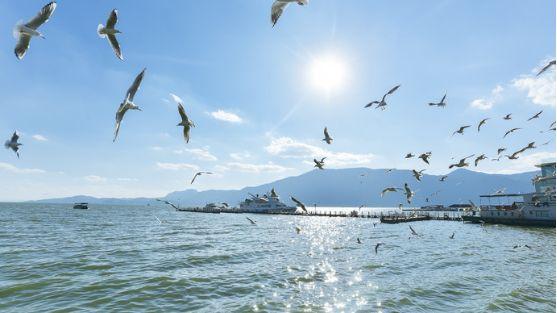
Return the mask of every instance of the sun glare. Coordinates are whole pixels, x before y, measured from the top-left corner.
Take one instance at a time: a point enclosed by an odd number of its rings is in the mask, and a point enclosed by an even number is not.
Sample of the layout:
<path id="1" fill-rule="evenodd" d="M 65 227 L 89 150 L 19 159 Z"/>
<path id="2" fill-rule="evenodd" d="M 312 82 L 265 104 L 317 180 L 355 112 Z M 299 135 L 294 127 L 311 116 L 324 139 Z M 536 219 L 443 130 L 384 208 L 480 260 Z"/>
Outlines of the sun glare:
<path id="1" fill-rule="evenodd" d="M 309 69 L 309 78 L 312 86 L 320 91 L 324 91 L 328 93 L 340 90 L 344 85 L 347 78 L 347 69 L 343 60 L 335 56 L 328 55 L 326 56 L 321 56 L 313 59 Z"/>

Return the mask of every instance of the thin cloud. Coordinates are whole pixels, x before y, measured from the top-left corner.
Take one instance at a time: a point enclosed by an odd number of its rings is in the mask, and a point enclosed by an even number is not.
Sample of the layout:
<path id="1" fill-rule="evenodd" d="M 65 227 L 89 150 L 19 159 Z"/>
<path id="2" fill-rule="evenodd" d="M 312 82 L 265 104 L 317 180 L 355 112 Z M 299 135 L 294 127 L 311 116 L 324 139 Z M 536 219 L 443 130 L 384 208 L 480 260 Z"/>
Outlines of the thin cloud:
<path id="1" fill-rule="evenodd" d="M 208 113 L 214 118 L 218 120 L 224 121 L 232 123 L 242 123 L 243 119 L 239 116 L 233 113 L 224 111 L 225 110 L 218 110 L 216 111 Z"/>
<path id="2" fill-rule="evenodd" d="M 490 97 L 486 98 L 481 98 L 473 100 L 470 105 L 473 109 L 474 108 L 481 110 L 490 110 L 501 98 L 501 94 L 504 90 L 504 89 L 501 85 L 497 85 L 491 92 L 491 93 Z"/>
<path id="3" fill-rule="evenodd" d="M 83 177 L 86 181 L 93 183 L 99 183 L 106 182 L 107 180 L 107 178 L 101 176 L 95 175 L 90 175 Z"/>
<path id="4" fill-rule="evenodd" d="M 284 167 L 270 162 L 266 164 L 255 164 L 235 162 L 230 162 L 226 164 L 226 168 L 221 166 L 219 169 L 220 171 L 229 170 L 242 172 L 255 173 L 277 173 L 284 172 L 291 169 L 290 168 Z"/>
<path id="5" fill-rule="evenodd" d="M 233 159 L 237 161 L 242 161 L 250 158 L 251 156 L 252 155 L 248 152 L 238 152 L 234 153 L 230 153 L 229 156 Z"/>
<path id="6" fill-rule="evenodd" d="M 39 134 L 36 134 L 32 136 L 33 139 L 37 141 L 41 141 L 44 142 L 49 140 L 44 136 Z"/>
<path id="7" fill-rule="evenodd" d="M 556 100 L 556 85 L 555 74 L 547 73 L 538 77 L 532 76 L 523 76 L 512 81 L 513 86 L 520 91 L 527 91 L 527 96 L 532 102 L 532 103 L 544 106 L 550 106 L 555 107 L 556 105 L 555 98 Z"/>
<path id="8" fill-rule="evenodd" d="M 191 155 L 200 160 L 207 161 L 217 161 L 218 159 L 217 157 L 210 153 L 208 148 L 201 148 L 203 149 L 196 148 L 190 149 L 186 148 L 184 149 L 174 150 L 174 153 L 179 154 L 187 154 Z"/>
<path id="9" fill-rule="evenodd" d="M 8 163 L 0 162 L 0 170 L 1 170 L 17 174 L 40 174 L 45 173 L 47 172 L 41 169 L 23 168 L 19 168 L 13 165 Z"/>
<path id="10" fill-rule="evenodd" d="M 159 169 L 170 170 L 176 171 L 181 170 L 191 170 L 195 171 L 199 170 L 199 167 L 195 165 L 186 163 L 169 163 L 157 162 L 156 165 Z"/>

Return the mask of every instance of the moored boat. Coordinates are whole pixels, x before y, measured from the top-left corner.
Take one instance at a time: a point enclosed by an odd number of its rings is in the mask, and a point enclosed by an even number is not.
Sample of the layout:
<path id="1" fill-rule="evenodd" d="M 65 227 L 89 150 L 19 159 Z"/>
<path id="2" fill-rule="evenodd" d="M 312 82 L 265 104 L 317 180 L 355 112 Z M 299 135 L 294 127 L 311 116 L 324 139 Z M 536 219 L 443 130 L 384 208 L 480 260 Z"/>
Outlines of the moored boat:
<path id="1" fill-rule="evenodd" d="M 88 209 L 88 203 L 74 203 L 73 208 L 74 209 Z"/>

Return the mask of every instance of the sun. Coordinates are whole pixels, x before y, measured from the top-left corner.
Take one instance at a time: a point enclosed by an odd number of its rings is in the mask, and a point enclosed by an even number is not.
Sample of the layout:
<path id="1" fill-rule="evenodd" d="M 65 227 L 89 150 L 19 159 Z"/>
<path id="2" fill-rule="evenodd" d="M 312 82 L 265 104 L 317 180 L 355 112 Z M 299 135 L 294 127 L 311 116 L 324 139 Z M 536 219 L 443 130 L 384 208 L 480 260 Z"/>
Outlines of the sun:
<path id="1" fill-rule="evenodd" d="M 347 76 L 347 68 L 345 62 L 337 56 L 333 55 L 324 55 L 313 59 L 309 67 L 309 80 L 312 86 L 319 91 L 323 91 L 329 93 L 340 91 L 346 82 Z"/>

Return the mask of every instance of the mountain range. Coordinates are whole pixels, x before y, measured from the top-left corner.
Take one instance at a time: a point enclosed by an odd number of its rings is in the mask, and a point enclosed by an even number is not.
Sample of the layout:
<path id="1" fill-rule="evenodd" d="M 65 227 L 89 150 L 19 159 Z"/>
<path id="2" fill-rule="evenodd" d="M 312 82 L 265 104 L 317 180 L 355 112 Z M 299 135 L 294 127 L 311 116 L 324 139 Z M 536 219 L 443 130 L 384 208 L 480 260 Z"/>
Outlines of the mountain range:
<path id="1" fill-rule="evenodd" d="M 381 198 L 380 193 L 385 187 L 395 187 L 402 188 L 406 181 L 415 193 L 411 206 L 421 206 L 431 204 L 439 204 L 448 205 L 456 203 L 466 203 L 470 200 L 478 203 L 479 195 L 490 194 L 502 189 L 508 193 L 526 193 L 534 190 L 531 180 L 538 172 L 529 172 L 514 174 L 490 174 L 461 169 L 451 172 L 444 182 L 440 181 L 441 175 L 432 175 L 424 174 L 419 183 L 409 170 L 393 170 L 361 168 L 350 168 L 348 169 L 337 169 L 315 170 L 299 175 L 278 180 L 271 183 L 235 190 L 215 190 L 197 191 L 192 189 L 172 192 L 162 198 L 184 206 L 201 206 L 211 202 L 226 202 L 234 206 L 251 194 L 264 194 L 274 188 L 285 203 L 291 204 L 290 195 L 295 197 L 308 205 L 327 206 L 357 206 L 384 207 L 397 206 L 401 203 L 406 204 L 405 197 L 401 191 L 389 193 Z M 86 202 L 94 204 L 133 205 L 143 205 L 155 202 L 150 198 L 98 198 L 86 196 L 75 196 L 63 198 L 39 200 L 34 202 L 47 203 L 63 203 Z"/>

